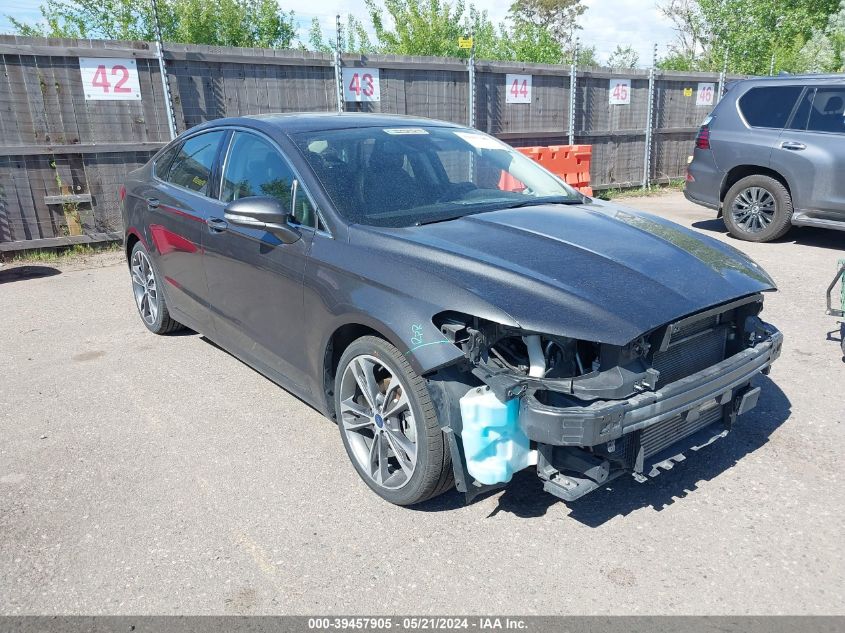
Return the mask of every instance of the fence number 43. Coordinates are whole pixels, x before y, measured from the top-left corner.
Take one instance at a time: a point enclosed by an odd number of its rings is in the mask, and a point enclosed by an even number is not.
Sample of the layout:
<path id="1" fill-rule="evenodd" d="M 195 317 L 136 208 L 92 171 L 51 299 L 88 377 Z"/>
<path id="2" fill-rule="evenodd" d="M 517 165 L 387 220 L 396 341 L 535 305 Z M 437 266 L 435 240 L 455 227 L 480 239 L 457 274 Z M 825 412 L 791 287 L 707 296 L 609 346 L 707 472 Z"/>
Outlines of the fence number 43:
<path id="1" fill-rule="evenodd" d="M 345 67 L 342 71 L 344 102 L 363 102 L 380 101 L 380 81 L 378 69 Z"/>
<path id="2" fill-rule="evenodd" d="M 609 79 L 609 105 L 629 105 L 631 102 L 631 83 L 630 79 Z"/>
<path id="3" fill-rule="evenodd" d="M 506 103 L 531 103 L 532 79 L 532 75 L 514 74 L 506 74 Z"/>
<path id="4" fill-rule="evenodd" d="M 80 69 L 83 87 L 86 100 L 141 100 L 141 95 L 137 68 L 135 59 L 107 58 L 79 58 Z"/>

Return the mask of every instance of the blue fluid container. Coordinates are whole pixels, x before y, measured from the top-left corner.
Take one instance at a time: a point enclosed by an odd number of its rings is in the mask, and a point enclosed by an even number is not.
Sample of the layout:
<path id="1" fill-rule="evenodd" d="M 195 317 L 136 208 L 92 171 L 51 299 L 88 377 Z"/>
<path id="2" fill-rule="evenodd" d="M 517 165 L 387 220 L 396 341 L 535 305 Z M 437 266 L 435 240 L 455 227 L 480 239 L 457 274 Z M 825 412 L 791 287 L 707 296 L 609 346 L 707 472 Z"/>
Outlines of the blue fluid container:
<path id="1" fill-rule="evenodd" d="M 487 485 L 511 481 L 513 473 L 537 462 L 536 451 L 530 450 L 529 440 L 518 424 L 519 400 L 514 398 L 505 403 L 501 402 L 488 387 L 471 388 L 460 400 L 463 430 L 461 435 L 465 451 L 468 472 L 479 482 Z"/>

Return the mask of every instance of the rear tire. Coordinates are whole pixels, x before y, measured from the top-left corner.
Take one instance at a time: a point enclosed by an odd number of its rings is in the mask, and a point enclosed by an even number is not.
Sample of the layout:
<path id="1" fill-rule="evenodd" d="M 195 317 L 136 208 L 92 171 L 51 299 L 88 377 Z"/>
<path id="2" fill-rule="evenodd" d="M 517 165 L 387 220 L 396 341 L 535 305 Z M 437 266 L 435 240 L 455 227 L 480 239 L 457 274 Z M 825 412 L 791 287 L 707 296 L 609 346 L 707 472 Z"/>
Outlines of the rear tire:
<path id="1" fill-rule="evenodd" d="M 183 325 L 171 318 L 162 289 L 161 279 L 156 270 L 148 251 L 141 242 L 137 242 L 133 248 L 130 257 L 130 271 L 134 296 L 139 315 L 146 328 L 156 334 L 166 334 L 183 329 Z"/>
<path id="2" fill-rule="evenodd" d="M 723 207 L 723 221 L 730 234 L 740 239 L 755 242 L 767 242 L 783 236 L 790 230 L 793 211 L 793 205 L 790 193 L 781 182 L 771 177 L 762 175 L 753 175 L 741 179 L 730 188 L 725 197 Z"/>
<path id="3" fill-rule="evenodd" d="M 442 494 L 454 486 L 450 452 L 424 379 L 414 371 L 403 354 L 391 344 L 377 337 L 365 336 L 355 341 L 346 349 L 339 362 L 334 388 L 338 427 L 349 458 L 359 475 L 374 492 L 391 503 L 403 506 L 416 504 Z"/>

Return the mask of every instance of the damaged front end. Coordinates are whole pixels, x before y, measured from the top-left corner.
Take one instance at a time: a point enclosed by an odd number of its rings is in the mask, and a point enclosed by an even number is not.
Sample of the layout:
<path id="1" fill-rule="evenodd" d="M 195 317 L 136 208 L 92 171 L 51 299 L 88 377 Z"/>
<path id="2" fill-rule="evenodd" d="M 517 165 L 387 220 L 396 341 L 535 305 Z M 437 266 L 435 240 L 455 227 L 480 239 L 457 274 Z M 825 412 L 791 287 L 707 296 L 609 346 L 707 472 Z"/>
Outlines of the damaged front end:
<path id="1" fill-rule="evenodd" d="M 678 452 L 679 443 L 708 428 L 721 432 L 728 431 L 738 416 L 755 406 L 760 390 L 751 386 L 752 377 L 767 370 L 781 352 L 782 333 L 759 318 L 763 299 L 759 293 L 687 316 L 654 329 L 621 346 L 528 332 L 456 313 L 441 313 L 433 320 L 445 337 L 463 351 L 465 359 L 428 377 L 431 392 L 441 412 L 442 424 L 450 443 L 458 488 L 470 498 L 508 482 L 513 471 L 534 463 L 547 491 L 570 502 L 628 471 L 643 481 L 660 465 L 671 467 L 666 451 Z"/>

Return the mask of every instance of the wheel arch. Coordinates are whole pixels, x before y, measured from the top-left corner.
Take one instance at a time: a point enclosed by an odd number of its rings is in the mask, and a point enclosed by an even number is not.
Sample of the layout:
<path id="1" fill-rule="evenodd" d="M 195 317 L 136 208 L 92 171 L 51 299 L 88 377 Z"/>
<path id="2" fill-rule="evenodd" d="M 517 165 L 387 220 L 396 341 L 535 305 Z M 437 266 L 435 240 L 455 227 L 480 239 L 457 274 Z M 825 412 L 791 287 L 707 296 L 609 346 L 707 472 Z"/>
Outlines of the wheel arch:
<path id="1" fill-rule="evenodd" d="M 723 211 L 723 205 L 725 197 L 730 189 L 733 186 L 742 179 L 749 176 L 758 175 L 768 176 L 780 182 L 792 196 L 792 188 L 785 176 L 772 168 L 759 165 L 747 164 L 732 167 L 726 174 L 722 182 L 719 195 L 720 207 L 719 216 Z"/>

